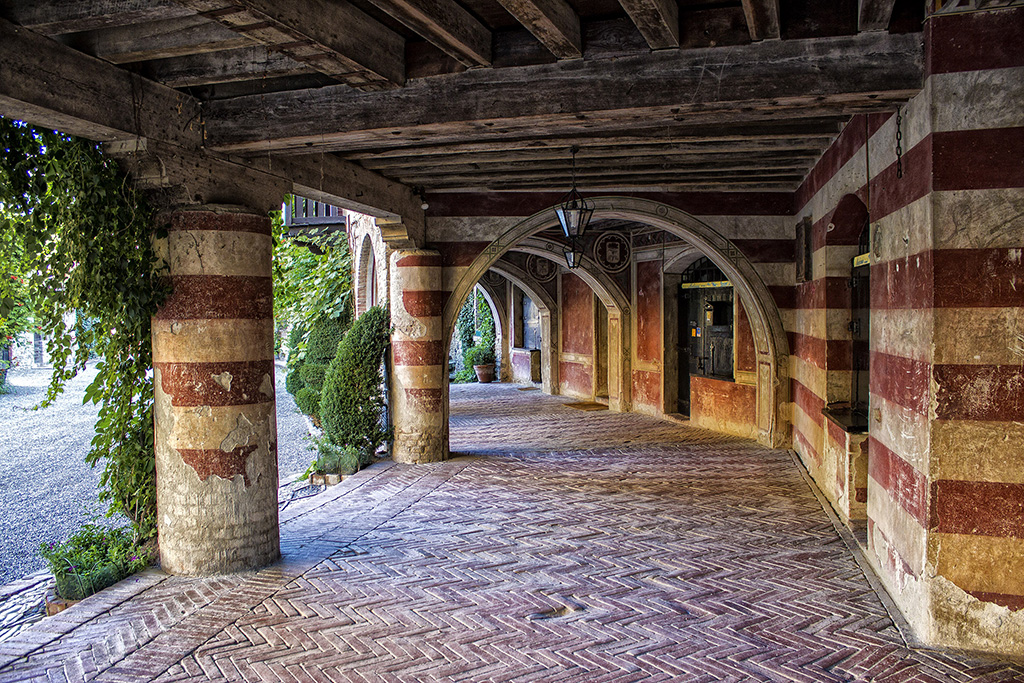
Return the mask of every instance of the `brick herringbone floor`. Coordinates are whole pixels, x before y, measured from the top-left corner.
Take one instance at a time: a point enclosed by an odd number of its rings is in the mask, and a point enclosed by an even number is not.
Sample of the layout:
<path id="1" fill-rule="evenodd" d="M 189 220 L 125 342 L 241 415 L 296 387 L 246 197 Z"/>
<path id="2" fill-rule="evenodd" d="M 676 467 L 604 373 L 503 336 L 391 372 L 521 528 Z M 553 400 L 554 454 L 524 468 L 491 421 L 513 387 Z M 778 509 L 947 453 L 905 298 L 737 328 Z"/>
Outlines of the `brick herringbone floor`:
<path id="1" fill-rule="evenodd" d="M 319 496 L 288 505 L 281 519 L 285 561 L 261 572 L 210 579 L 170 578 L 153 569 L 0 644 L 0 680 L 96 681 L 570 681 L 1024 681 L 1024 667 L 907 647 L 789 456 L 745 441 L 635 415 L 578 412 L 561 406 L 563 400 L 499 385 L 463 385 L 452 390 L 452 449 L 463 455 L 443 464 L 422 466 L 376 465 Z"/>

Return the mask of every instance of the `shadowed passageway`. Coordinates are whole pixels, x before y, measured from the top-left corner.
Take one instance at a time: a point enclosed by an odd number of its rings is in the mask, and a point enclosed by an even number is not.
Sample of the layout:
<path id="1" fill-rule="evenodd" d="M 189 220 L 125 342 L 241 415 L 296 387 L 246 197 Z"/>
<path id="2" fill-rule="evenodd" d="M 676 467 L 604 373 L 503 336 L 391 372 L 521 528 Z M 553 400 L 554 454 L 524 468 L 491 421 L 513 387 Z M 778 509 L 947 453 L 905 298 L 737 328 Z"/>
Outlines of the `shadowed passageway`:
<path id="1" fill-rule="evenodd" d="M 503 385 L 465 385 L 452 387 L 452 450 L 462 455 L 442 464 L 411 466 L 380 463 L 319 496 L 290 504 L 281 515 L 285 561 L 260 572 L 205 579 L 170 578 L 154 570 L 119 585 L 0 645 L 0 680 L 396 680 L 536 681 L 540 680 L 1007 681 L 1024 679 L 1024 667 L 908 648 L 789 456 L 748 442 L 638 415 L 572 411 L 560 399 Z"/>

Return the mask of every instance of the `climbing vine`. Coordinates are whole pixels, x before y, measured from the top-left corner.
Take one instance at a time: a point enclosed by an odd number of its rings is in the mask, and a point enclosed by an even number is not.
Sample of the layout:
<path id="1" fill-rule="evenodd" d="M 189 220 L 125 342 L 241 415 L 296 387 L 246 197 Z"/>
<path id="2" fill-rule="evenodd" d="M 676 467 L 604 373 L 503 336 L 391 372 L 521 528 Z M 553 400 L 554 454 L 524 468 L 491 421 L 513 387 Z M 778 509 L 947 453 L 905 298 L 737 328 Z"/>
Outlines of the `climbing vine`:
<path id="1" fill-rule="evenodd" d="M 273 256 L 274 318 L 281 331 L 298 326 L 308 331 L 324 320 L 350 319 L 352 314 L 352 283 L 351 272 L 352 260 L 345 232 L 337 232 L 322 234 L 314 233 L 298 238 L 289 237 L 280 212 L 273 213 L 275 243 Z M 304 339 L 299 338 L 299 349 L 290 349 L 300 353 L 290 356 L 289 364 L 304 357 Z"/>
<path id="2" fill-rule="evenodd" d="M 18 247 L 0 255 L 0 272 L 23 272 L 38 329 L 46 336 L 54 371 L 41 407 L 52 403 L 93 354 L 100 356 L 97 375 L 86 391 L 86 400 L 100 404 L 96 433 L 85 460 L 94 466 L 103 462 L 100 500 L 109 503 L 109 514 L 122 513 L 132 522 L 137 536 L 144 539 L 154 535 L 156 514 L 152 408 L 153 397 L 150 319 L 170 290 L 151 242 L 155 214 L 112 159 L 106 158 L 96 144 L 0 117 L 0 239 Z"/>

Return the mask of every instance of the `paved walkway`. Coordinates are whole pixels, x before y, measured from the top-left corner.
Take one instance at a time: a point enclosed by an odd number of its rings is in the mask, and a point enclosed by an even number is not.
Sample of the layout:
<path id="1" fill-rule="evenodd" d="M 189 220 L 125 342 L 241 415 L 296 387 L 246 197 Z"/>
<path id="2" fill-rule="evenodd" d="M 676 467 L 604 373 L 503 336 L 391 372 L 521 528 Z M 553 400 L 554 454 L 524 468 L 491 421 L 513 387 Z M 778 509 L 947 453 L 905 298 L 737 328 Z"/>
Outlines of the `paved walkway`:
<path id="1" fill-rule="evenodd" d="M 0 680 L 199 681 L 719 681 L 1024 681 L 1024 667 L 907 647 L 787 453 L 638 415 L 580 412 L 561 406 L 562 400 L 504 385 L 461 385 L 452 390 L 452 448 L 462 456 L 436 465 L 408 466 L 380 463 L 318 496 L 293 502 L 282 513 L 285 560 L 260 572 L 202 579 L 171 578 L 154 569 L 132 578 L 0 644 Z"/>
<path id="2" fill-rule="evenodd" d="M 93 364 L 72 381 L 53 406 L 42 410 L 29 410 L 43 398 L 53 369 L 16 367 L 8 377 L 12 393 L 0 395 L 0 643 L 42 618 L 44 598 L 54 583 L 38 550 L 42 543 L 64 540 L 83 524 L 94 520 L 101 524 L 124 525 L 125 519 L 102 516 L 106 509 L 97 501 L 101 468 L 92 468 L 83 460 L 93 438 L 98 406 L 82 402 L 86 386 L 94 379 L 96 372 Z M 297 410 L 293 398 L 284 388 L 285 372 L 277 366 L 277 403 L 278 453 L 282 505 L 290 504 L 289 499 L 309 494 L 304 482 L 294 482 L 316 455 L 309 450 L 306 421 Z"/>

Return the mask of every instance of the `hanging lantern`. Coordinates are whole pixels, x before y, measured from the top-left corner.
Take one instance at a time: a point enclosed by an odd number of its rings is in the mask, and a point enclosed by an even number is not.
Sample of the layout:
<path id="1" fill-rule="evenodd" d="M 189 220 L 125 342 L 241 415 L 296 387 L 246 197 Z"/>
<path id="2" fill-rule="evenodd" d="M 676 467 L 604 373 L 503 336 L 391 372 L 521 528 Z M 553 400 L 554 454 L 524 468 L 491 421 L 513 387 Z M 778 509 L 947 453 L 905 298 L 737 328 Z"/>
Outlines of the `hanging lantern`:
<path id="1" fill-rule="evenodd" d="M 581 264 L 583 257 L 583 249 L 579 242 L 575 237 L 571 237 L 569 245 L 565 246 L 563 250 L 567 265 L 569 269 L 575 269 Z"/>
<path id="2" fill-rule="evenodd" d="M 582 237 L 594 211 L 593 203 L 583 199 L 576 187 L 576 174 L 575 157 L 580 148 L 574 145 L 571 149 L 572 159 L 572 186 L 570 190 L 561 200 L 555 210 L 557 216 L 562 228 L 565 237 L 571 239 Z"/>

